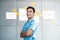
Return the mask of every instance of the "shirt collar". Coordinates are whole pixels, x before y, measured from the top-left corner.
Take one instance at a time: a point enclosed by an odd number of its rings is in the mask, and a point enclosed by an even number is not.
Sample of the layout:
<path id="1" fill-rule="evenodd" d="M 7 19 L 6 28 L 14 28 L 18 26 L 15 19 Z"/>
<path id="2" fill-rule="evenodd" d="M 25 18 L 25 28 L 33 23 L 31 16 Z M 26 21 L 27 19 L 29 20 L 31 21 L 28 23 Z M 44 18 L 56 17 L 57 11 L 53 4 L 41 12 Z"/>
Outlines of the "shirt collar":
<path id="1" fill-rule="evenodd" d="M 33 18 L 30 19 L 26 22 L 30 22 L 35 19 Z"/>

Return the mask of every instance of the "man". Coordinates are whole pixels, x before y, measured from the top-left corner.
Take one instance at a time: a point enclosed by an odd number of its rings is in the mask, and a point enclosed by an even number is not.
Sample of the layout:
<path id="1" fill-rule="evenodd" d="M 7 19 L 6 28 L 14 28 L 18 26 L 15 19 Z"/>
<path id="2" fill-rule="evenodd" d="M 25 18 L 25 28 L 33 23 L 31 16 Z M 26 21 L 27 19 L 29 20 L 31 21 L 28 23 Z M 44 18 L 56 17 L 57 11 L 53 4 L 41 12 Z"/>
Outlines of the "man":
<path id="1" fill-rule="evenodd" d="M 36 36 L 38 27 L 37 24 L 33 18 L 34 18 L 35 10 L 33 7 L 29 6 L 30 7 L 27 7 L 26 11 L 27 9 L 27 15 L 26 13 L 28 20 L 24 25 L 20 35 L 20 37 L 24 38 L 24 40 L 36 40 Z"/>

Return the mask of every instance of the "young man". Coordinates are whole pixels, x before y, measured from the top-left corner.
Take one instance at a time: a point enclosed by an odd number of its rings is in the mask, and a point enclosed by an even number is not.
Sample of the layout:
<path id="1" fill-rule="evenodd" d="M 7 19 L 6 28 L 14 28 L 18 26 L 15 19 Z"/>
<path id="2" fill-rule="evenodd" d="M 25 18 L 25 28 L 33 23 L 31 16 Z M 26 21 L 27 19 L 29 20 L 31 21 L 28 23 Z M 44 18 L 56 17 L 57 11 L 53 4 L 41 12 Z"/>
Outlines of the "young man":
<path id="1" fill-rule="evenodd" d="M 27 7 L 26 11 L 27 9 L 27 14 L 26 14 L 28 19 L 26 23 L 25 23 L 21 32 L 20 37 L 24 38 L 24 40 L 36 40 L 37 37 L 36 37 L 38 26 L 36 22 L 35 22 L 33 18 L 34 18 L 35 10 L 33 7 L 29 6 L 30 7 Z"/>

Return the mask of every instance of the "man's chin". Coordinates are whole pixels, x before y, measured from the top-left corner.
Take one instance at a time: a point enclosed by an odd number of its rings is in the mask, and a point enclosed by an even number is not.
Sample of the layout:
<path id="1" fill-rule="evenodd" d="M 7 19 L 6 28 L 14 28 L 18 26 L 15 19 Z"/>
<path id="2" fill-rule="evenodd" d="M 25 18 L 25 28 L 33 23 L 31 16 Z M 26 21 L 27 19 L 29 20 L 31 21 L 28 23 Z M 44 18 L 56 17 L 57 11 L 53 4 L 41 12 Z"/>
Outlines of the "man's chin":
<path id="1" fill-rule="evenodd" d="M 28 17 L 28 19 L 31 19 L 31 17 Z"/>
<path id="2" fill-rule="evenodd" d="M 27 17 L 30 18 L 32 17 Z"/>

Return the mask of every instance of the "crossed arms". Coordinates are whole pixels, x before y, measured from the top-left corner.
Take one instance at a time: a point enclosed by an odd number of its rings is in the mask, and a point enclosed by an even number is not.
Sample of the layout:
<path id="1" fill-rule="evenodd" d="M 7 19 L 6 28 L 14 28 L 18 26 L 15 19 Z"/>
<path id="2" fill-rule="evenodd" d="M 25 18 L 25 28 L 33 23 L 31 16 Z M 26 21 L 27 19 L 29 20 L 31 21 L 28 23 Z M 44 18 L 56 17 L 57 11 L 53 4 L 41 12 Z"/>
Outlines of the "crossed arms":
<path id="1" fill-rule="evenodd" d="M 26 32 L 22 31 L 20 35 L 21 38 L 22 36 L 22 38 L 26 36 L 32 36 L 33 29 L 32 31 L 32 29 L 28 29 Z"/>

